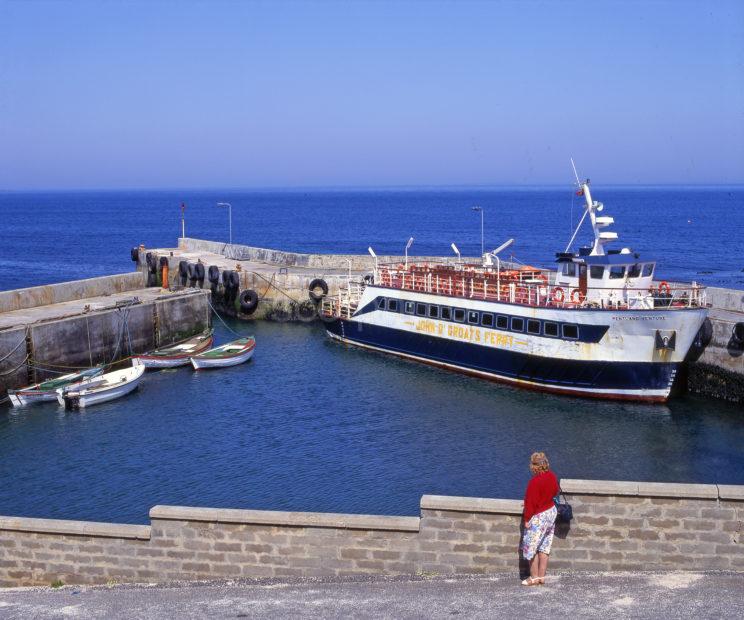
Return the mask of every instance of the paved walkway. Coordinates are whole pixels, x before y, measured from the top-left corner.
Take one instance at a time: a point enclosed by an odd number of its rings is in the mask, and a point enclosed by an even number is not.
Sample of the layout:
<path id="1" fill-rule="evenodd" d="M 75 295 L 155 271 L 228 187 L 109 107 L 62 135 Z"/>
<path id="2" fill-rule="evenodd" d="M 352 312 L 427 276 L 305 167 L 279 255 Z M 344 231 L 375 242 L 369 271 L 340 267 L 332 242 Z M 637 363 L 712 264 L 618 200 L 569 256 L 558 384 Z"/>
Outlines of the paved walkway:
<path id="1" fill-rule="evenodd" d="M 371 579 L 362 581 L 300 580 L 273 582 L 230 581 L 201 584 L 175 584 L 152 586 L 77 587 L 0 589 L 0 618 L 287 618 L 492 618 L 496 617 L 549 618 L 727 618 L 744 617 L 744 573 L 565 573 L 550 578 L 547 586 L 523 588 L 511 575 L 487 578 Z"/>

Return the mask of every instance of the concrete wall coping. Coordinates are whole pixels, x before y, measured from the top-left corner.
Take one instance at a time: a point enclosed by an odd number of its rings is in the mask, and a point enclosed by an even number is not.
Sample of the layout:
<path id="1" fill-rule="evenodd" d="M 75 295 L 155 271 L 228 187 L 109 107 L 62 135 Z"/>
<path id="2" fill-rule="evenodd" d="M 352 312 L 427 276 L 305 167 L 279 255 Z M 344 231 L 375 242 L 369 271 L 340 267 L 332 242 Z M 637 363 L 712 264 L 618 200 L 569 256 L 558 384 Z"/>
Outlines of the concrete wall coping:
<path id="1" fill-rule="evenodd" d="M 737 500 L 744 501 L 744 485 L 718 485 L 719 499 L 732 500 Z"/>
<path id="2" fill-rule="evenodd" d="M 79 536 L 150 540 L 151 527 L 144 525 L 114 524 L 109 523 L 65 520 L 13 517 L 0 516 L 0 531 L 14 531 Z"/>
<path id="3" fill-rule="evenodd" d="M 503 514 L 514 514 L 521 515 L 523 511 L 523 502 L 520 500 L 498 499 L 479 498 L 448 496 L 424 495 L 421 499 L 420 505 L 421 509 L 463 512 L 469 512 Z"/>
<path id="4" fill-rule="evenodd" d="M 158 505 L 150 510 L 150 519 L 252 524 L 298 527 L 311 527 L 419 532 L 420 527 L 420 517 L 413 517 L 303 512 L 208 508 Z"/>
<path id="5" fill-rule="evenodd" d="M 654 497 L 686 498 L 701 499 L 719 499 L 719 486 L 714 484 L 694 484 L 616 481 L 563 479 L 561 483 L 561 488 L 565 493 L 598 495 L 620 495 Z M 735 488 L 744 490 L 744 486 Z"/>

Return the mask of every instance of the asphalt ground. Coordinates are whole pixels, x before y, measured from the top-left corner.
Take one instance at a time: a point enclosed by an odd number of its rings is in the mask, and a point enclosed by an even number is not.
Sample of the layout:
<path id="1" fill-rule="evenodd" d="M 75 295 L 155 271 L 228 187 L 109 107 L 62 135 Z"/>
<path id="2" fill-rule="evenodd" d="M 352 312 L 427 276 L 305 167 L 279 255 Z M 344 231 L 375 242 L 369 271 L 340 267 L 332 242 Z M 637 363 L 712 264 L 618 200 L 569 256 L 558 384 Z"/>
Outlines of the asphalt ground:
<path id="1" fill-rule="evenodd" d="M 0 618 L 289 618 L 492 618 L 496 617 L 613 618 L 744 618 L 744 573 L 719 572 L 701 573 L 592 573 L 564 572 L 549 577 L 545 586 L 524 587 L 512 576 L 468 578 L 426 577 L 343 580 L 236 581 L 150 585 L 119 585 L 88 587 L 48 587 L 0 589 Z"/>

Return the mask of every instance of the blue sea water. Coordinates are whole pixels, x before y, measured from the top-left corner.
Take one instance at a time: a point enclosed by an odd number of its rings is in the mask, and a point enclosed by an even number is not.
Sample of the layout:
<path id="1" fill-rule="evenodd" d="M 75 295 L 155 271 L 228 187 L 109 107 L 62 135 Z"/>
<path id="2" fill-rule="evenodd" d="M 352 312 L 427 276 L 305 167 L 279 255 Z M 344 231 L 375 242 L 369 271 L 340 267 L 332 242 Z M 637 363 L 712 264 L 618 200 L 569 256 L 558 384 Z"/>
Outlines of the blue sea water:
<path id="1" fill-rule="evenodd" d="M 52 403 L 20 410 L 0 409 L 0 514 L 145 523 L 150 506 L 164 504 L 417 515 L 420 496 L 425 493 L 519 498 L 529 475 L 525 464 L 532 450 L 545 449 L 562 477 L 744 484 L 744 414 L 740 406 L 688 396 L 662 406 L 598 402 L 527 392 L 336 344 L 325 338 L 321 325 L 228 322 L 232 330 L 255 333 L 258 345 L 254 361 L 236 368 L 195 373 L 190 368 L 146 374 L 138 393 L 82 412 L 65 412 Z M 569 237 L 572 196 L 559 189 L 358 192 L 161 192 L 0 194 L 4 236 L 0 262 L 0 289 L 131 270 L 128 248 L 141 242 L 151 247 L 173 245 L 179 233 L 180 200 L 187 201 L 187 235 L 225 240 L 228 214 L 213 205 L 220 199 L 233 202 L 234 241 L 300 251 L 363 253 L 369 244 L 380 252 L 399 252 L 410 235 L 421 254 L 444 254 L 453 240 L 469 255 L 479 252 L 480 220 L 469 208 L 475 203 L 486 208 L 486 239 L 491 248 L 510 236 L 517 237 L 516 256 L 526 262 L 545 264 Z M 664 277 L 742 287 L 743 189 L 612 189 L 594 192 L 618 222 L 616 229 L 631 247 L 659 259 Z M 218 342 L 234 337 L 217 320 Z M 581 206 L 574 200 L 574 222 Z"/>
<path id="2" fill-rule="evenodd" d="M 470 207 L 483 206 L 486 247 L 492 249 L 508 238 L 517 239 L 511 250 L 518 259 L 531 264 L 551 266 L 556 251 L 563 251 L 582 212 L 583 199 L 575 196 L 571 188 L 523 188 L 515 189 L 491 189 L 249 192 L 243 191 L 174 191 L 17 193 L 0 191 L 3 236 L 0 254 L 0 290 L 95 276 L 130 270 L 129 249 L 142 242 L 148 247 L 174 247 L 180 234 L 180 203 L 186 202 L 186 235 L 213 240 L 228 240 L 228 210 L 214 206 L 221 200 L 232 203 L 233 242 L 291 251 L 365 254 L 370 244 L 378 254 L 401 254 L 409 236 L 416 238 L 410 253 L 424 255 L 450 255 L 450 243 L 455 242 L 465 256 L 480 254 L 480 217 Z M 594 198 L 606 204 L 604 214 L 614 216 L 621 243 L 659 261 L 659 275 L 672 280 L 695 280 L 712 285 L 744 288 L 744 187 L 686 188 L 594 187 Z M 586 227 L 579 240 L 588 241 L 590 232 Z"/>

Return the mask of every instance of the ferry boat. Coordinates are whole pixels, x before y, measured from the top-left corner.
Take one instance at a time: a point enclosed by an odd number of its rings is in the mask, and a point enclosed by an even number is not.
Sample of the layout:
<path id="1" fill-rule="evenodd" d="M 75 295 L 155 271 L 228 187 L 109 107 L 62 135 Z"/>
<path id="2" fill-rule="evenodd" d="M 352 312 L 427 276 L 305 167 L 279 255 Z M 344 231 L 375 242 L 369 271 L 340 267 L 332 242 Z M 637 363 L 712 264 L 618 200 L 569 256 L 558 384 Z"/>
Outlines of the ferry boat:
<path id="1" fill-rule="evenodd" d="M 669 398 L 676 376 L 707 316 L 705 288 L 694 283 L 686 286 L 654 281 L 656 263 L 627 248 L 613 249 L 606 247 L 619 239 L 617 233 L 607 229 L 615 222 L 611 216 L 601 215 L 604 205 L 592 199 L 588 181 L 577 180 L 578 194 L 585 198 L 585 211 L 565 252 L 556 253 L 557 270 L 546 270 L 512 263 L 502 264 L 497 253 L 510 242 L 474 263 L 444 262 L 377 264 L 365 283 L 348 282 L 336 296 L 326 298 L 320 310 L 329 336 L 338 341 L 525 388 L 575 396 L 638 401 L 664 402 Z M 594 236 L 593 245 L 569 252 L 582 224 L 588 217 Z"/>

